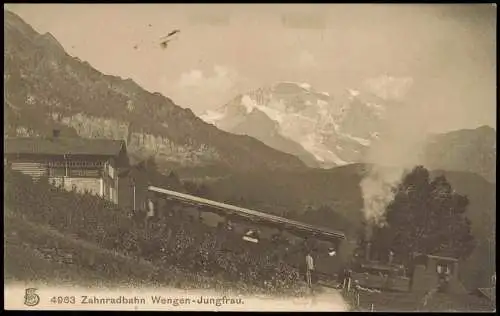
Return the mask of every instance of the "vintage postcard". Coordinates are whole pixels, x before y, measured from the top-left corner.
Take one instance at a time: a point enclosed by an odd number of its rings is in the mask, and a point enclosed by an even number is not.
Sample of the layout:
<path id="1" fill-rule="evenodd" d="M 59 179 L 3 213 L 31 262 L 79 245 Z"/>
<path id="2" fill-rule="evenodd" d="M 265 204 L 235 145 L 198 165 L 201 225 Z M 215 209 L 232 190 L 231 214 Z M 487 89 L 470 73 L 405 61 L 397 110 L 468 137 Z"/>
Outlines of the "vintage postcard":
<path id="1" fill-rule="evenodd" d="M 391 312 L 496 311 L 496 4 L 27 4 L 13 3 L 4 5 L 4 310 L 226 311 L 352 311 Z"/>

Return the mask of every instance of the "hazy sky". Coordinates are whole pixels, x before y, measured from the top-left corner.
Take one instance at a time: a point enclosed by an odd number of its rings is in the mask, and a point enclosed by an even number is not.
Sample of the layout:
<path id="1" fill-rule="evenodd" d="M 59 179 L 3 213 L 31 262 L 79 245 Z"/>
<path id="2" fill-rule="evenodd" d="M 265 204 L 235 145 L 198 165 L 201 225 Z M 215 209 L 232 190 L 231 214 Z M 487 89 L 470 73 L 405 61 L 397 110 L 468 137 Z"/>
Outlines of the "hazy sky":
<path id="1" fill-rule="evenodd" d="M 395 79 L 388 84 L 396 87 L 405 82 L 405 101 L 413 108 L 408 114 L 410 120 L 420 119 L 426 121 L 425 127 L 434 130 L 444 130 L 482 125 L 496 126 L 496 8 L 491 5 L 359 4 L 246 5 L 132 4 L 10 4 L 5 7 L 19 15 L 41 33 L 51 32 L 70 54 L 85 60 L 102 72 L 133 79 L 149 91 L 157 91 L 172 98 L 179 106 L 192 108 L 196 113 L 223 105 L 239 93 L 281 80 L 307 82 L 319 90 L 333 93 L 340 89 L 379 86 L 384 75 Z M 158 38 L 177 28 L 182 30 L 166 50 L 160 48 Z"/>

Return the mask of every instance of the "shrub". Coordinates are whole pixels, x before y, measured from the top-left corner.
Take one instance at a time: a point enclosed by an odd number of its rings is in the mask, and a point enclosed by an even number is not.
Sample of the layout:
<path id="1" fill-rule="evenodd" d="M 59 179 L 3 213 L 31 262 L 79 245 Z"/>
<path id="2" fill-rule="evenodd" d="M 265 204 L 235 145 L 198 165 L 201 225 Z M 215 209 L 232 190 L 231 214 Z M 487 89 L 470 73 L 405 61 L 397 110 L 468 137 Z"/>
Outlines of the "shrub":
<path id="1" fill-rule="evenodd" d="M 167 271 L 173 267 L 191 273 L 194 279 L 202 277 L 217 277 L 248 288 L 259 288 L 267 292 L 282 293 L 296 293 L 299 282 L 298 270 L 282 262 L 274 255 L 275 248 L 270 249 L 266 246 L 252 247 L 228 231 L 210 228 L 199 222 L 189 222 L 180 218 L 170 217 L 152 224 L 147 232 L 143 222 L 135 220 L 116 205 L 96 196 L 69 191 L 53 186 L 47 181 L 34 182 L 30 177 L 6 168 L 5 173 L 6 190 L 5 201 L 10 210 L 38 223 L 47 224 L 60 231 L 77 238 L 95 243 L 104 248 L 124 253 L 134 257 L 148 260 L 163 268 L 165 272 L 158 273 L 164 278 Z M 124 272 L 115 270 L 119 268 L 112 264 L 95 268 L 103 269 L 110 274 L 119 274 Z"/>

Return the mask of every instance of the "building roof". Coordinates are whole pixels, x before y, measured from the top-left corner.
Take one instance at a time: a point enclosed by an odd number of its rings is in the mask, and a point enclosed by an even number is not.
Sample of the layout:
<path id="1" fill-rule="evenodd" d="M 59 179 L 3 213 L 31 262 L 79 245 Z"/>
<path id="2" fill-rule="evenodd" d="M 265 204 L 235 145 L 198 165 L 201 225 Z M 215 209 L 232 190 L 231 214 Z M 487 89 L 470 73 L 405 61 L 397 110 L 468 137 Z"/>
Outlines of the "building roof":
<path id="1" fill-rule="evenodd" d="M 241 216 L 259 218 L 274 223 L 291 226 L 297 229 L 335 238 L 336 239 L 345 239 L 345 235 L 341 232 L 336 231 L 326 228 L 322 228 L 296 221 L 291 220 L 281 217 L 257 211 L 232 205 L 214 201 L 179 192 L 169 190 L 153 186 L 149 186 L 149 191 L 165 194 L 170 198 L 189 203 L 194 204 L 208 206 L 228 212 L 228 213 L 232 211 Z"/>
<path id="2" fill-rule="evenodd" d="M 456 258 L 455 258 L 448 256 L 444 256 L 432 254 L 425 254 L 418 252 L 414 252 L 414 256 L 424 256 L 433 259 L 448 261 L 456 262 L 460 261 Z"/>
<path id="3" fill-rule="evenodd" d="M 4 154 L 31 154 L 54 155 L 86 155 L 109 156 L 118 156 L 125 145 L 125 142 L 121 140 L 97 139 L 79 138 L 55 137 L 57 138 L 8 138 L 4 140 Z"/>
<path id="4" fill-rule="evenodd" d="M 404 268 L 400 265 L 393 265 L 376 262 L 366 262 L 361 264 L 361 267 L 366 269 L 370 269 L 384 271 L 398 271 Z"/>

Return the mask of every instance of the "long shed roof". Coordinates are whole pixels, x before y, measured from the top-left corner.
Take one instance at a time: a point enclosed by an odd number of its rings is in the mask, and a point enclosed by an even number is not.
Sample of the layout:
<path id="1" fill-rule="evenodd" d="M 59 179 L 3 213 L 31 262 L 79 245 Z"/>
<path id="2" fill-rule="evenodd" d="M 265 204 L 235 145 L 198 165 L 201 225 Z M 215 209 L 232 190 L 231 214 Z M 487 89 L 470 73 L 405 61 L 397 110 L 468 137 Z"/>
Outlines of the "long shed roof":
<path id="1" fill-rule="evenodd" d="M 254 217 L 276 223 L 292 226 L 297 229 L 320 234 L 320 235 L 332 237 L 338 239 L 345 239 L 344 233 L 326 228 L 319 227 L 296 221 L 273 215 L 266 213 L 253 210 L 215 201 L 202 198 L 187 194 L 169 190 L 153 186 L 148 186 L 150 191 L 167 195 L 170 198 L 190 203 L 207 206 L 223 210 L 229 212 L 233 212 L 246 217 Z"/>

